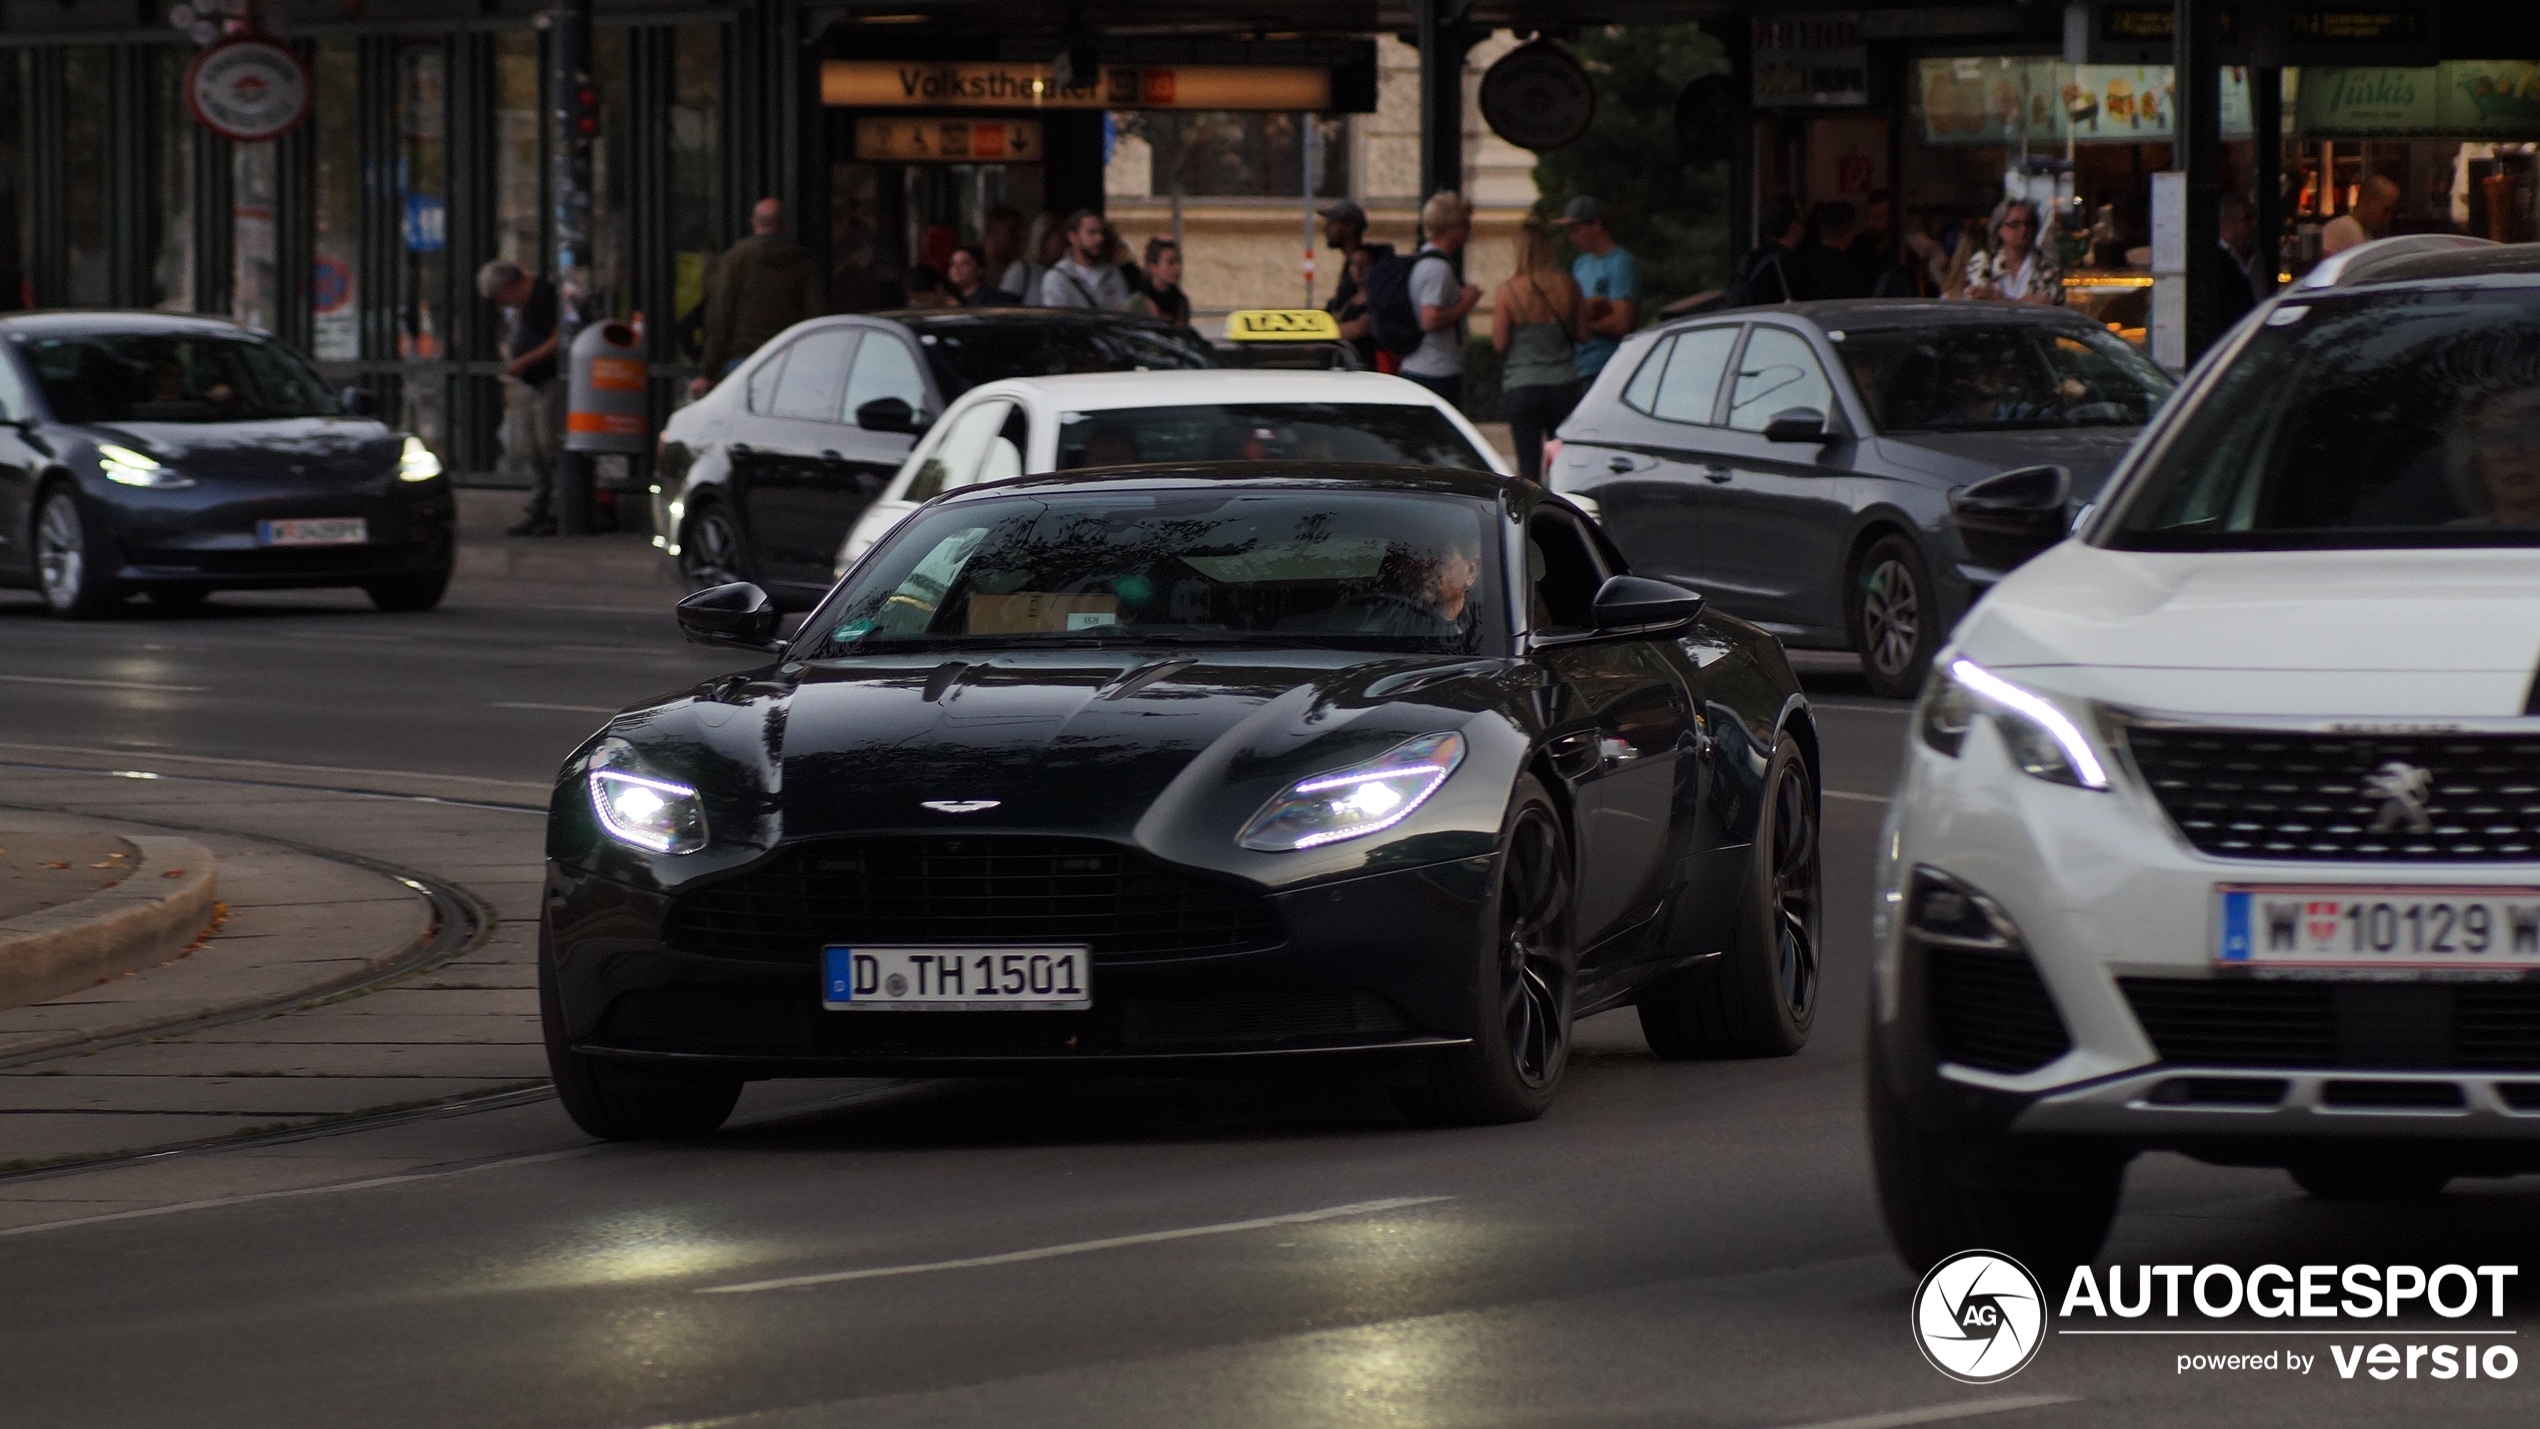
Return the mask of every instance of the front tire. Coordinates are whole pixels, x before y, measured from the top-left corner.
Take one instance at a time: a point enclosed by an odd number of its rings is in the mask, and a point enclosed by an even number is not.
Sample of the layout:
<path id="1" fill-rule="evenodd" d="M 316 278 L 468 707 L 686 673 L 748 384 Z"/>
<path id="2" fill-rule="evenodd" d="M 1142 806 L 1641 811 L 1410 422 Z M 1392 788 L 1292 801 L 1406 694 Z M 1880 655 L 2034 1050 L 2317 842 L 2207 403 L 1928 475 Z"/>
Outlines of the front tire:
<path id="1" fill-rule="evenodd" d="M 2053 1282 L 2069 1267 L 2090 1262 L 2108 1237 L 2121 1196 L 2126 1160 L 2122 1153 L 2031 1143 L 2010 1135 L 1946 1134 L 1920 1127 L 1887 1082 L 1884 1053 L 1872 1044 L 1868 1079 L 1868 1116 L 1874 1175 L 1890 1238 L 1907 1267 L 1918 1276 L 1957 1251 L 1980 1248 L 2007 1254 Z"/>
<path id="2" fill-rule="evenodd" d="M 1880 538 L 1863 555 L 1850 595 L 1849 620 L 1865 678 L 1875 695 L 1896 699 L 1911 698 L 1921 689 L 1940 638 L 1938 601 L 1928 566 L 1914 541 L 1900 534 Z"/>
<path id="3" fill-rule="evenodd" d="M 1532 1121 L 1550 1107 L 1564 1079 L 1570 1047 L 1576 958 L 1573 917 L 1575 879 L 1568 844 L 1547 791 L 1529 775 L 1519 781 L 1502 847 L 1499 884 L 1476 982 L 1476 1031 L 1472 1042 L 1433 1061 L 1426 1084 L 1405 1097 L 1407 1110 L 1424 1120 L 1460 1126 Z"/>
<path id="4" fill-rule="evenodd" d="M 33 528 L 39 589 L 53 614 L 63 619 L 84 620 L 102 618 L 123 602 L 126 594 L 108 578 L 109 565 L 95 558 L 95 543 L 87 529 L 73 489 L 61 485 L 48 494 L 40 506 Z"/>
<path id="5" fill-rule="evenodd" d="M 1796 740 L 1786 732 L 1778 736 L 1765 778 L 1746 891 L 1731 946 L 1724 955 L 1639 998 L 1638 1012 L 1645 1037 L 1653 1051 L 1665 1059 L 1784 1056 L 1799 1052 L 1811 1033 L 1821 977 L 1822 870 L 1818 797 L 1808 764 Z"/>
<path id="6" fill-rule="evenodd" d="M 742 1080 L 734 1076 L 666 1069 L 590 1056 L 574 1051 L 564 1027 L 559 990 L 546 935 L 542 927 L 539 967 L 540 1010 L 547 1058 L 558 1097 L 573 1122 L 587 1134 L 606 1140 L 646 1140 L 703 1136 L 716 1130 L 727 1119 L 742 1089 Z"/>

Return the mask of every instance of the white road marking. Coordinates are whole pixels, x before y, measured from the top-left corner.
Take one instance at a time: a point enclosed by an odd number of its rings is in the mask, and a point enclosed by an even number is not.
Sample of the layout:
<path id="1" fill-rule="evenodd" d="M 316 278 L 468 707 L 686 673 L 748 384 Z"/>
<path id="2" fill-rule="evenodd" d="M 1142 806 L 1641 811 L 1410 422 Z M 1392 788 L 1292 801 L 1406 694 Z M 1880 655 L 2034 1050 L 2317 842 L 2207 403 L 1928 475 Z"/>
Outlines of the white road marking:
<path id="1" fill-rule="evenodd" d="M 152 692 L 207 692 L 213 687 L 203 686 L 76 678 L 0 675 L 0 682 L 40 685 L 97 688 Z"/>
<path id="2" fill-rule="evenodd" d="M 2079 1396 L 2049 1395 L 2040 1394 L 1958 1402 L 1915 1409 L 1892 1411 L 1798 1426 L 1793 1429 L 1905 1429 L 1910 1426 L 1938 1423 L 2018 1410 L 2079 1402 Z"/>
<path id="3" fill-rule="evenodd" d="M 696 1294 L 739 1294 L 1033 1261 L 1105 1250 L 1374 1214 L 1454 1199 L 1441 1195 L 1390 1198 L 1254 1219 L 1096 1239 L 997 1254 L 933 1262 L 804 1275 L 702 1288 Z"/>
<path id="4" fill-rule="evenodd" d="M 618 713 L 617 708 L 569 704 L 533 702 L 492 702 L 487 708 L 542 711 L 588 713 L 611 715 Z"/>
<path id="5" fill-rule="evenodd" d="M 1890 802 L 1890 798 L 1885 796 L 1830 789 L 1822 790 L 1825 797 L 1871 803 L 1885 804 Z"/>
<path id="6" fill-rule="evenodd" d="M 500 1159 L 447 1169 L 395 1174 L 331 1184 L 219 1197 L 16 1227 L 0 1228 L 0 1238 L 142 1219 L 275 1200 L 355 1191 L 444 1178 L 486 1170 L 547 1162 L 590 1154 L 594 1148 L 588 1146 Z"/>
<path id="7" fill-rule="evenodd" d="M 549 782 L 516 781 L 486 777 L 334 766 L 321 766 L 262 760 L 189 755 L 166 750 L 141 748 L 107 749 L 50 744 L 0 741 L 0 749 L 69 754 L 118 761 L 146 760 L 168 760 L 237 768 L 249 768 L 315 774 L 357 775 L 487 785 L 547 792 L 553 787 Z"/>

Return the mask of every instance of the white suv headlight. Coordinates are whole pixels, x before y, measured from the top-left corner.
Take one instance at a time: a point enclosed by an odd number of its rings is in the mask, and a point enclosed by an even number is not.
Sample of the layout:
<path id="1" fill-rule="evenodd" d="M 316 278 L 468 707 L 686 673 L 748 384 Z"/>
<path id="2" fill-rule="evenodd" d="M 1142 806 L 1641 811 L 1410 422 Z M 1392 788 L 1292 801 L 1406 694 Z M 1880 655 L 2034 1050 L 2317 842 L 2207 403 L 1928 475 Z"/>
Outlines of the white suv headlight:
<path id="1" fill-rule="evenodd" d="M 594 757 L 586 780 L 594 810 L 604 830 L 622 842 L 657 853 L 682 854 L 702 849 L 707 841 L 707 826 L 697 791 L 690 786 L 644 773 L 634 767 L 633 747 L 612 739 Z"/>
<path id="2" fill-rule="evenodd" d="M 1374 833 L 1401 822 L 1442 785 L 1465 754 L 1462 736 L 1448 732 L 1417 737 L 1362 765 L 1297 781 L 1267 803 L 1238 835 L 1242 847 L 1259 851 L 1296 851 Z"/>
<path id="3" fill-rule="evenodd" d="M 1968 660 L 1959 659 L 1934 670 L 1917 718 L 1920 737 L 1929 748 L 1955 758 L 1975 717 L 1990 716 L 2015 762 L 2031 776 L 2086 789 L 2107 790 L 2111 782 L 2102 762 L 2079 727 L 2051 701 Z"/>

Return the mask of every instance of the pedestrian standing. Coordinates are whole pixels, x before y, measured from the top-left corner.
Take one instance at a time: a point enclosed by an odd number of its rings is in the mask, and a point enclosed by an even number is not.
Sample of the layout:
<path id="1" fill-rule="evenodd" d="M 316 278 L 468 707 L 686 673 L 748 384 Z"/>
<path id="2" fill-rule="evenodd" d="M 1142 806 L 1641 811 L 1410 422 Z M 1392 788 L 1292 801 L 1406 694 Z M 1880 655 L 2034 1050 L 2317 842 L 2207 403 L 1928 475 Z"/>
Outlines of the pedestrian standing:
<path id="1" fill-rule="evenodd" d="M 1585 299 L 1575 278 L 1560 267 L 1548 227 L 1529 220 L 1516 237 L 1514 274 L 1494 293 L 1491 344 L 1503 356 L 1501 410 L 1509 423 L 1520 479 L 1540 484 L 1545 440 L 1572 409 L 1580 387 L 1576 367 L 1577 345 L 1587 334 Z"/>
<path id="2" fill-rule="evenodd" d="M 1376 342 L 1365 284 L 1369 270 L 1379 262 L 1397 257 L 1391 244 L 1362 242 L 1350 251 L 1345 261 L 1343 288 L 1327 308 L 1337 320 L 1340 336 L 1356 350 L 1362 370 L 1399 373 L 1399 358 Z"/>
<path id="3" fill-rule="evenodd" d="M 702 370 L 690 386 L 699 396 L 771 338 L 798 322 L 828 311 L 828 282 L 812 252 L 785 236 L 783 203 L 773 197 L 760 200 L 751 213 L 752 236 L 732 245 L 717 262 L 709 285 Z"/>
<path id="4" fill-rule="evenodd" d="M 1800 295 L 1792 265 L 1806 230 L 1796 199 L 1786 194 L 1772 196 L 1763 203 L 1759 215 L 1757 243 L 1737 260 L 1722 304 L 1726 309 L 1797 301 Z"/>
<path id="5" fill-rule="evenodd" d="M 2036 204 L 2026 199 L 2005 199 L 1991 215 L 1991 248 L 1969 258 L 1964 297 L 2054 305 L 2062 302 L 2061 276 Z"/>
<path id="6" fill-rule="evenodd" d="M 2258 298 L 2248 265 L 2249 250 L 2254 247 L 2256 225 L 2253 205 L 2248 198 L 2235 192 L 2221 195 L 2218 207 L 2218 243 L 2225 261 L 2212 282 L 2212 333 L 2218 338 L 2257 305 Z"/>
<path id="7" fill-rule="evenodd" d="M 1851 285 L 1865 296 L 1896 296 L 1875 291 L 1887 273 L 1898 266 L 1898 245 L 1894 229 L 1890 190 L 1882 188 L 1869 191 L 1860 210 L 1858 226 L 1846 250 L 1852 269 Z"/>
<path id="8" fill-rule="evenodd" d="M 1186 327 L 1190 325 L 1191 304 L 1182 289 L 1183 261 L 1179 245 L 1167 238 L 1151 236 L 1145 247 L 1138 288 L 1127 304 L 1127 311 L 1155 316 L 1169 323 Z"/>
<path id="9" fill-rule="evenodd" d="M 993 262 L 992 257 L 977 246 L 965 246 L 955 250 L 947 265 L 946 282 L 957 306 L 1008 307 L 1019 305 L 1021 300 L 1016 293 L 987 283 L 986 276 Z"/>
<path id="10" fill-rule="evenodd" d="M 1022 215 L 1011 206 L 999 205 L 989 211 L 984 220 L 980 255 L 983 284 L 990 289 L 1018 295 L 1023 292 L 1031 274 Z"/>
<path id="11" fill-rule="evenodd" d="M 1352 264 L 1356 254 L 1364 247 L 1367 222 L 1365 211 L 1355 200 L 1343 198 L 1318 213 L 1322 221 L 1324 245 L 1338 255 L 1339 276 L 1333 296 L 1325 305 L 1325 311 L 1346 325 L 1346 314 L 1355 307 L 1363 312 L 1364 304 L 1358 268 Z"/>
<path id="12" fill-rule="evenodd" d="M 1408 282 L 1410 300 L 1424 338 L 1402 361 L 1401 375 L 1432 391 L 1452 406 L 1462 407 L 1466 339 L 1465 320 L 1482 297 L 1479 287 L 1462 281 L 1453 261 L 1470 237 L 1470 208 L 1458 192 L 1448 190 L 1431 196 L 1421 208 L 1421 221 L 1426 240 L 1414 255 Z"/>
<path id="13" fill-rule="evenodd" d="M 1580 196 L 1570 199 L 1560 220 L 1573 247 L 1580 252 L 1570 271 L 1584 299 L 1586 331 L 1575 358 L 1576 375 L 1582 384 L 1591 383 L 1618 349 L 1621 339 L 1635 332 L 1641 292 L 1635 256 L 1620 246 L 1610 230 L 1604 205 L 1594 197 Z"/>
<path id="14" fill-rule="evenodd" d="M 563 418 L 561 404 L 565 384 L 559 378 L 559 299 L 554 283 L 499 258 L 484 265 L 476 275 L 479 294 L 502 309 L 507 332 L 503 346 L 505 402 L 513 418 L 508 425 L 521 440 L 532 483 L 523 521 L 506 531 L 511 536 L 555 536 L 554 483 Z"/>
<path id="15" fill-rule="evenodd" d="M 1068 249 L 1043 278 L 1037 298 L 1041 306 L 1118 311 L 1125 306 L 1130 295 L 1128 283 L 1120 270 L 1108 260 L 1116 240 L 1101 215 L 1087 208 L 1071 213 L 1060 229 Z"/>
<path id="16" fill-rule="evenodd" d="M 1798 251 L 1796 262 L 1801 275 L 1799 287 L 1813 299 L 1845 299 L 1867 297 L 1875 276 L 1861 273 L 1851 249 L 1857 233 L 1857 212 L 1848 201 L 1830 200 L 1815 204 L 1811 211 L 1812 238 Z"/>
<path id="17" fill-rule="evenodd" d="M 1066 236 L 1056 215 L 1044 213 L 1035 216 L 1031 225 L 1025 251 L 1021 286 L 1011 289 L 1020 294 L 1024 305 L 1039 305 L 1042 286 L 1047 274 L 1066 252 Z"/>

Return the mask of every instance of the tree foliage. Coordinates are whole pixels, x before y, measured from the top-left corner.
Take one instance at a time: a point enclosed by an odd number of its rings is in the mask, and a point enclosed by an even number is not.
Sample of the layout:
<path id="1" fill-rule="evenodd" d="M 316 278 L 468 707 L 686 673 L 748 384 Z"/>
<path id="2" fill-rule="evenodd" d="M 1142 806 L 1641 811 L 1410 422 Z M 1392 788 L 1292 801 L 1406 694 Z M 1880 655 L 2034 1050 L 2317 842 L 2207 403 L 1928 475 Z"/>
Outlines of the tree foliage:
<path id="1" fill-rule="evenodd" d="M 1644 290 L 1641 312 L 1648 317 L 1668 299 L 1717 287 L 1725 281 L 1733 255 L 1727 231 L 1727 165 L 1688 166 L 1681 157 L 1673 120 L 1678 97 L 1692 80 L 1728 69 L 1727 57 L 1717 40 L 1694 24 L 1602 27 L 1583 34 L 1568 46 L 1594 78 L 1598 105 L 1588 132 L 1569 146 L 1540 155 L 1534 174 L 1540 196 L 1534 212 L 1548 218 L 1557 216 L 1572 196 L 1586 194 L 1603 201 L 1611 231 L 1638 262 Z"/>

